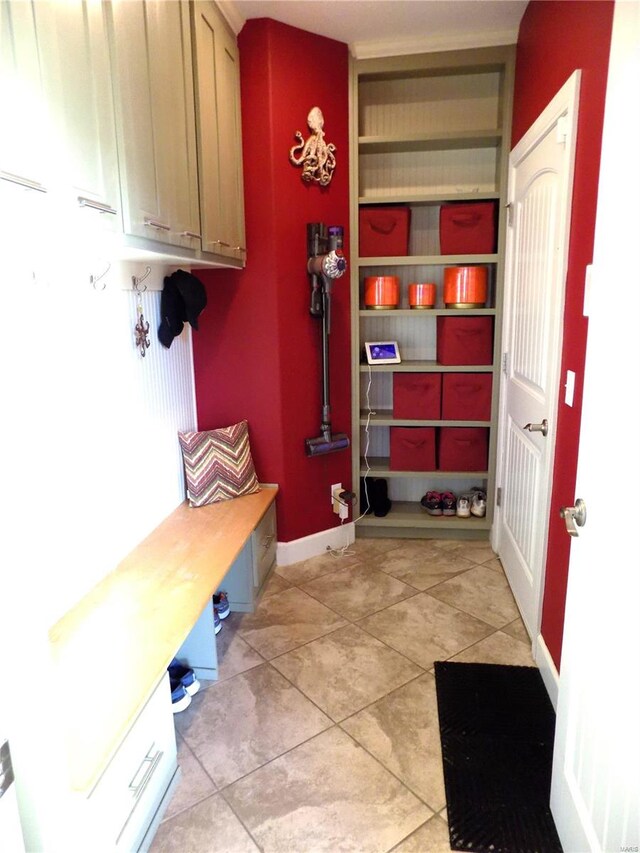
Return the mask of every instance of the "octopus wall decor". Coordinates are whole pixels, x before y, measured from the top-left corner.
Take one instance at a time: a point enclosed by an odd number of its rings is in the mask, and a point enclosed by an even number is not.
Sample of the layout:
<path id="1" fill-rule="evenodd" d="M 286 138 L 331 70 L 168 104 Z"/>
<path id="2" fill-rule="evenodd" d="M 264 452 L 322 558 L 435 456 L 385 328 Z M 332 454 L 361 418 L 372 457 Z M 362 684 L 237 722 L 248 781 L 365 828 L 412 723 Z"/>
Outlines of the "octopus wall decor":
<path id="1" fill-rule="evenodd" d="M 316 182 L 325 187 L 330 183 L 336 164 L 334 153 L 336 149 L 334 144 L 325 142 L 323 113 L 319 107 L 313 107 L 308 114 L 307 122 L 312 133 L 306 141 L 300 131 L 296 131 L 295 135 L 299 142 L 289 150 L 289 158 L 291 163 L 296 166 L 302 166 L 302 180 L 308 182 Z"/>

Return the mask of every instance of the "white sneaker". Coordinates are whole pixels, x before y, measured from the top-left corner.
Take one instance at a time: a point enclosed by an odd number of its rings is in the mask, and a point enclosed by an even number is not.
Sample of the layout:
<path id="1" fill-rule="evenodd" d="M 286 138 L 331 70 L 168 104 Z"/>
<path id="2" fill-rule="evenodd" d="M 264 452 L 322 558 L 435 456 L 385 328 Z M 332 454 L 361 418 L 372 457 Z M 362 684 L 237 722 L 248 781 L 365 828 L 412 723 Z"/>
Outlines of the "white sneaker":
<path id="1" fill-rule="evenodd" d="M 470 509 L 471 514 L 477 517 L 485 517 L 486 513 L 486 492 L 479 490 L 473 492 Z"/>
<path id="2" fill-rule="evenodd" d="M 460 494 L 457 500 L 456 509 L 456 517 L 466 518 L 470 517 L 471 496 L 466 494 Z"/>

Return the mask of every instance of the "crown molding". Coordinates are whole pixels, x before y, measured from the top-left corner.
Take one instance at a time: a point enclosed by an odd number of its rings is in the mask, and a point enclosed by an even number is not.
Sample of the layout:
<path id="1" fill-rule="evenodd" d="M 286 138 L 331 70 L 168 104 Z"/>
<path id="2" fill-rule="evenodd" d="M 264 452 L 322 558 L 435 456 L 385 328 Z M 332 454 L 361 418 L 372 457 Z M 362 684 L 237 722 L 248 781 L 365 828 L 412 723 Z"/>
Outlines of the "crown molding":
<path id="1" fill-rule="evenodd" d="M 234 0 L 216 0 L 216 4 L 219 10 L 237 37 L 246 22 L 245 17 L 240 13 L 235 4 Z"/>
<path id="2" fill-rule="evenodd" d="M 516 44 L 518 36 L 518 28 L 481 33 L 476 32 L 464 34 L 418 37 L 406 39 L 397 38 L 384 40 L 353 42 L 349 45 L 352 56 L 356 59 L 364 59 L 417 54 L 471 48 L 489 47 Z"/>

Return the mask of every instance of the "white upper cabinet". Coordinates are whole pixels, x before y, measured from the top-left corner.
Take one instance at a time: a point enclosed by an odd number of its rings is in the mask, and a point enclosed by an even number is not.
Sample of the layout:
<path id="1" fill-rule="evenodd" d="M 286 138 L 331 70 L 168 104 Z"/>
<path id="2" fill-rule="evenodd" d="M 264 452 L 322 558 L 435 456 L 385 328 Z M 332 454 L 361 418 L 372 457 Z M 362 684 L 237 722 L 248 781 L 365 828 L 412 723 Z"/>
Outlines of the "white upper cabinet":
<path id="1" fill-rule="evenodd" d="M 190 35 L 188 24 L 188 9 L 184 2 L 162 2 L 158 0 L 119 1 L 110 4 L 113 29 L 113 47 L 118 135 L 126 233 L 172 245 L 196 249 L 200 247 L 198 214 L 197 171 Z"/>
<path id="2" fill-rule="evenodd" d="M 210 2 L 194 2 L 193 7 L 193 19 L 195 44 L 196 104 L 198 127 L 198 146 L 203 250 L 225 256 L 244 265 L 246 252 L 245 247 L 240 104 L 239 60 L 236 40 L 214 4 Z"/>

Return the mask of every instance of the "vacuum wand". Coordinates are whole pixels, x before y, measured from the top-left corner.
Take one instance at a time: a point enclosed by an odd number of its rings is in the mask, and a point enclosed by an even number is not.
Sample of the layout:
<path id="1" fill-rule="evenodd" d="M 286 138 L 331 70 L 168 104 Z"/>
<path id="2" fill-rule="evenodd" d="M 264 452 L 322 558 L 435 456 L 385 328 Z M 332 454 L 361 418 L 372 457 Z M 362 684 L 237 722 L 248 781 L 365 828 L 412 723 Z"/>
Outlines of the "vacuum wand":
<path id="1" fill-rule="evenodd" d="M 348 448 L 350 443 L 347 434 L 332 434 L 330 396 L 329 345 L 331 302 L 331 287 L 333 280 L 341 277 L 346 270 L 347 264 L 342 251 L 343 228 L 336 226 L 330 227 L 328 235 L 323 223 L 312 223 L 307 226 L 307 240 L 308 254 L 307 271 L 310 276 L 312 289 L 310 311 L 311 315 L 322 320 L 322 411 L 321 436 L 305 440 L 306 452 L 308 456 L 322 455 Z"/>

